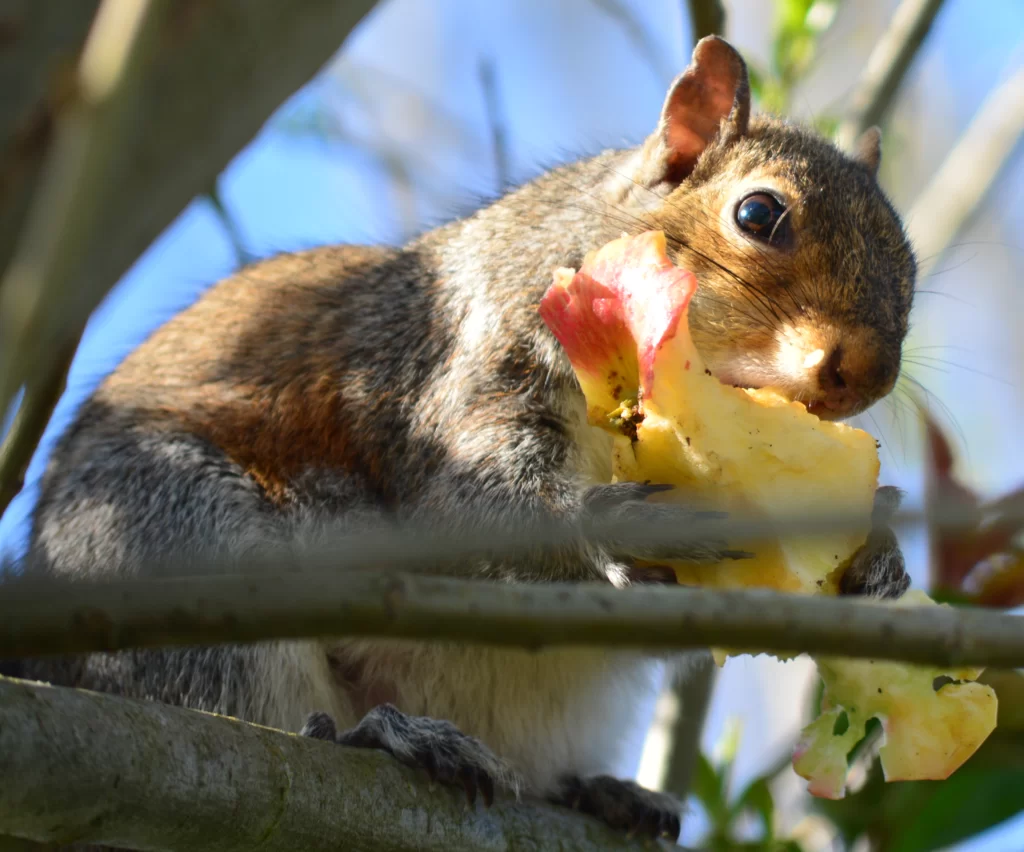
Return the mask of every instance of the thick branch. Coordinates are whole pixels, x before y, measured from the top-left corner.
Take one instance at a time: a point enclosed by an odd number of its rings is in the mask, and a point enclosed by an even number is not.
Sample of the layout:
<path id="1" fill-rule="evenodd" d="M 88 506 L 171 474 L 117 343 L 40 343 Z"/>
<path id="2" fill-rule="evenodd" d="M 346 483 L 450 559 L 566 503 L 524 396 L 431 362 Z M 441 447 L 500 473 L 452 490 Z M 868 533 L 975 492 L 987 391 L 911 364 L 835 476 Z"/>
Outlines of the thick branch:
<path id="1" fill-rule="evenodd" d="M 972 664 L 1011 667 L 1024 666 L 1024 620 L 979 609 L 890 608 L 847 599 L 782 594 L 763 590 L 731 591 L 651 587 L 618 590 L 601 584 L 504 584 L 409 575 L 381 570 L 214 576 L 70 584 L 53 581 L 11 582 L 0 596 L 0 659 L 42 654 L 318 636 L 384 636 L 431 640 L 444 639 L 537 649 L 551 646 L 580 645 L 664 649 L 729 647 L 940 664 Z"/>
<path id="2" fill-rule="evenodd" d="M 444 788 L 429 790 L 423 778 L 378 752 L 345 748 L 190 710 L 81 691 L 0 679 L 0 777 L 15 783 L 0 783 L 0 832 L 41 842 L 87 841 L 129 848 L 204 852 L 326 850 L 495 850 L 550 848 L 585 850 L 642 849 L 644 845 L 613 833 L 589 818 L 543 804 L 499 800 L 490 808 L 467 808 L 464 793 Z"/>
<path id="3" fill-rule="evenodd" d="M 8 373 L 0 379 L 0 406 L 72 336 L 116 280 L 195 195 L 202 193 L 277 107 L 311 77 L 339 47 L 350 30 L 376 4 L 371 0 L 299 0 L 295 2 L 210 0 L 201 4 L 165 4 L 153 49 L 140 49 L 114 99 L 105 101 L 102 119 L 76 98 L 71 109 L 58 115 L 57 133 L 18 248 L 0 290 L 0 363 Z M 105 164 L 103 168 L 83 170 L 86 161 Z M 80 158 L 85 149 L 96 155 Z M 139 7 L 129 1 L 122 8 Z"/>
<path id="4" fill-rule="evenodd" d="M 1024 132 L 1024 69 L 1020 69 L 1014 75 L 991 92 L 955 146 L 914 204 L 906 221 L 920 259 L 919 278 L 924 278 L 934 266 L 985 197 L 1002 169 L 1009 160 Z"/>
<path id="5" fill-rule="evenodd" d="M 688 0 L 688 4 L 694 43 L 707 35 L 725 35 L 726 13 L 721 0 Z"/>
<path id="6" fill-rule="evenodd" d="M 944 0 L 903 0 L 895 12 L 888 28 L 873 50 L 852 97 L 849 109 L 838 131 L 838 140 L 841 147 L 850 150 L 858 136 L 866 129 L 883 121 L 916 54 L 923 43 Z"/>
<path id="7" fill-rule="evenodd" d="M 62 7 L 59 14 L 54 14 L 52 5 L 30 0 L 0 0 L 0 92 L 4 93 L 0 100 L 0 271 L 6 268 L 14 248 L 47 149 L 52 139 L 54 119 L 70 92 L 69 79 L 100 0 L 77 0 Z"/>
<path id="8" fill-rule="evenodd" d="M 0 409 L 4 409 L 23 383 L 30 380 L 38 363 L 46 364 L 51 346 L 63 344 L 84 326 L 85 315 L 76 316 L 75 302 L 85 302 L 72 296 L 72 281 L 80 276 L 79 261 L 98 235 L 99 220 L 117 175 L 117 166 L 136 130 L 133 120 L 141 93 L 140 85 L 149 70 L 160 31 L 169 17 L 168 0 L 105 0 L 98 12 L 74 74 L 67 84 L 72 93 L 58 116 L 56 133 L 18 247 L 0 285 L 0 362 L 6 370 L 0 378 Z M 80 291 L 89 292 L 91 281 L 78 281 Z"/>

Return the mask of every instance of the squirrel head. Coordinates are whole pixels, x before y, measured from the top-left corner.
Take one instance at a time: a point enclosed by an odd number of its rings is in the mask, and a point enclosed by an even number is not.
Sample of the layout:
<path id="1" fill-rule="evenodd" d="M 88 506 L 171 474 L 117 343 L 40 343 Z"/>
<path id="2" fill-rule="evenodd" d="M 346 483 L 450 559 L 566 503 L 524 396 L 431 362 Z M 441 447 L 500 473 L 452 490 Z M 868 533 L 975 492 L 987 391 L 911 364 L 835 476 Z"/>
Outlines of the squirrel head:
<path id="1" fill-rule="evenodd" d="M 699 285 L 690 310 L 691 333 L 708 366 L 722 382 L 747 387 L 773 387 L 802 402 L 824 419 L 838 419 L 854 415 L 891 391 L 897 379 L 915 283 L 916 262 L 901 221 L 875 179 L 880 161 L 880 132 L 874 128 L 864 133 L 850 157 L 816 134 L 773 117 L 751 117 L 749 78 L 743 58 L 723 39 L 708 37 L 697 43 L 690 66 L 671 84 L 657 128 L 635 155 L 628 195 L 666 235 L 673 261 L 697 274 Z"/>

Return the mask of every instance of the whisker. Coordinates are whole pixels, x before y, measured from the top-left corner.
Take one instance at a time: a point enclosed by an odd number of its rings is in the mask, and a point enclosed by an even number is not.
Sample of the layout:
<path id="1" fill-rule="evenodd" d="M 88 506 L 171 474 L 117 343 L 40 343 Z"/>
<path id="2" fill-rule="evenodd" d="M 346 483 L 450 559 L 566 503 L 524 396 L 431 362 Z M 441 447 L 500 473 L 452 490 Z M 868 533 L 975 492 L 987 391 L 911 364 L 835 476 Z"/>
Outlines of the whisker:
<path id="1" fill-rule="evenodd" d="M 895 468 L 899 469 L 899 466 L 894 454 L 889 446 L 888 441 L 882 441 L 883 431 L 873 413 L 869 410 L 864 412 L 869 418 L 874 426 L 876 437 L 878 437 L 879 441 L 889 454 Z"/>
<path id="2" fill-rule="evenodd" d="M 607 212 L 580 205 L 563 202 L 544 201 L 550 205 L 560 209 L 573 209 L 593 215 L 603 217 L 608 220 L 616 222 L 626 227 L 633 227 L 638 220 L 643 224 L 647 224 L 636 217 L 628 218 L 631 214 L 613 205 L 609 205 L 615 210 L 625 215 L 614 215 Z M 774 334 L 777 328 L 770 320 L 770 318 L 748 313 L 734 304 L 703 294 L 702 298 L 707 301 L 724 306 L 737 313 L 749 321 Z M 747 301 L 760 315 L 762 312 L 758 304 L 747 297 Z M 714 263 L 714 259 L 708 258 L 708 261 Z M 666 235 L 669 240 L 674 239 Z"/>
<path id="3" fill-rule="evenodd" d="M 639 224 L 647 229 L 655 228 L 655 223 L 613 204 L 606 199 L 575 186 L 569 180 L 558 175 L 560 180 L 575 191 L 587 196 L 601 204 L 610 207 L 622 216 L 632 219 L 634 224 Z M 689 250 L 733 277 L 749 289 L 756 289 L 723 265 L 693 247 L 689 246 L 666 230 L 666 239 L 684 246 Z M 771 307 L 771 301 L 761 293 L 766 305 L 771 312 L 772 316 L 765 315 L 765 319 L 769 321 L 768 325 L 774 332 L 775 327 L 770 322 L 771 318 L 778 321 L 779 317 Z M 763 313 L 763 309 L 758 307 L 748 296 L 747 300 L 758 313 Z M 609 217 L 614 221 L 621 221 L 623 220 Z M 605 166 L 606 170 L 617 173 Z"/>
<path id="4" fill-rule="evenodd" d="M 941 365 L 953 369 L 957 369 L 991 380 L 1009 388 L 1017 387 L 1014 383 L 984 371 L 944 359 L 932 356 L 914 355 L 904 355 L 903 360 L 911 364 L 932 369 L 948 374 L 949 370 L 943 369 L 936 365 Z M 925 363 L 930 361 L 936 364 Z"/>
<path id="5" fill-rule="evenodd" d="M 925 412 L 931 413 L 930 402 L 934 401 L 954 429 L 963 449 L 968 455 L 968 463 L 970 463 L 969 455 L 970 451 L 964 430 L 948 405 L 936 394 L 930 391 L 920 380 L 904 372 L 900 377 L 920 390 L 925 396 L 925 402 L 915 398 L 915 404 Z"/>

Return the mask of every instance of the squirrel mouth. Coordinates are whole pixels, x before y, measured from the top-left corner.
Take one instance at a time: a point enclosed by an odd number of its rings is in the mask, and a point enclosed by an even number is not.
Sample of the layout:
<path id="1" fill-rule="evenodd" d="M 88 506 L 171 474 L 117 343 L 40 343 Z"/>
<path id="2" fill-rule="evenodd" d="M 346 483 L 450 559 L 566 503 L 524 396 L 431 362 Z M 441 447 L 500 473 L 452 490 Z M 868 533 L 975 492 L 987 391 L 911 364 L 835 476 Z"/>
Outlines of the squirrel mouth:
<path id="1" fill-rule="evenodd" d="M 778 394 L 789 402 L 797 401 L 804 405 L 807 411 L 822 420 L 836 420 L 849 416 L 848 412 L 834 410 L 829 404 L 827 399 L 819 398 L 806 399 L 806 395 L 798 390 L 795 394 L 792 388 L 771 379 L 774 377 L 758 375 L 752 371 L 748 373 L 725 370 L 717 372 L 710 372 L 719 382 L 741 390 L 752 390 L 769 389 Z"/>

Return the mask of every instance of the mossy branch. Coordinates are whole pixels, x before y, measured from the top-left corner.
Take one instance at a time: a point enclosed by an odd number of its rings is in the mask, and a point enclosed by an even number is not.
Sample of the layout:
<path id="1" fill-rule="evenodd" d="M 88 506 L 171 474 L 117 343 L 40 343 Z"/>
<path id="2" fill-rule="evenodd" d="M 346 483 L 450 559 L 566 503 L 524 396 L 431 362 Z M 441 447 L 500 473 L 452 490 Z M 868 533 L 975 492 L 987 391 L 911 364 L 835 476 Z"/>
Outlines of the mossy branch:
<path id="1" fill-rule="evenodd" d="M 428 787 L 425 777 L 379 752 L 345 748 L 222 717 L 156 703 L 0 678 L 0 778 L 0 833 L 43 843 L 88 842 L 126 848 L 215 852 L 295 852 L 337 852 L 358 849 L 452 852 L 521 849 L 628 850 L 654 847 L 610 831 L 588 817 L 543 804 L 499 798 L 491 808 L 469 807 L 461 790 Z"/>

